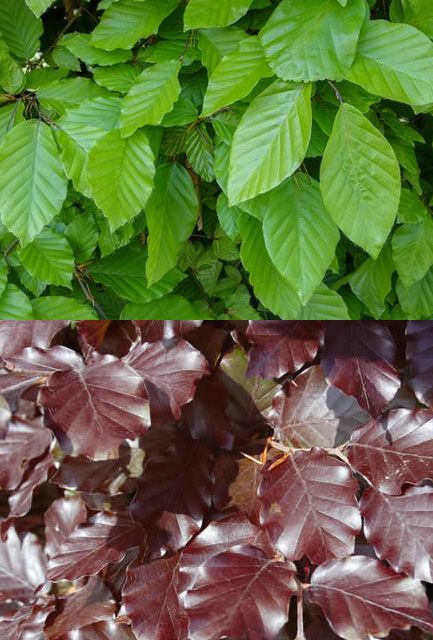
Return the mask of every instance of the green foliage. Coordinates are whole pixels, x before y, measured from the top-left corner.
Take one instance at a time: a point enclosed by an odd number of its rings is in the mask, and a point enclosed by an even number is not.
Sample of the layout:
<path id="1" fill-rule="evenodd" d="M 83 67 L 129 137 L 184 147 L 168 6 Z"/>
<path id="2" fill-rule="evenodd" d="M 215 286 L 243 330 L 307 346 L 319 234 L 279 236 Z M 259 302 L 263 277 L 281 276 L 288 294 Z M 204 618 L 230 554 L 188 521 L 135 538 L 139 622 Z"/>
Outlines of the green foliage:
<path id="1" fill-rule="evenodd" d="M 433 9 L 425 0 L 142 0 L 1 0 L 0 5 L 0 318 L 138 318 L 283 319 L 433 318 L 433 177 Z"/>

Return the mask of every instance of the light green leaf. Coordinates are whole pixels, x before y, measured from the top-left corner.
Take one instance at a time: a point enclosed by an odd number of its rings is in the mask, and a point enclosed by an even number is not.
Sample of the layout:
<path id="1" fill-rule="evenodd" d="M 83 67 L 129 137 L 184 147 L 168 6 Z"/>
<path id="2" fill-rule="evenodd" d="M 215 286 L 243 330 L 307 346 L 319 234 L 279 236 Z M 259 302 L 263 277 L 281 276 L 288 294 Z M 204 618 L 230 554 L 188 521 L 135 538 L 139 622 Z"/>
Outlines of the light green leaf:
<path id="1" fill-rule="evenodd" d="M 22 264 L 32 277 L 47 283 L 72 288 L 71 284 L 74 268 L 74 258 L 72 249 L 65 237 L 61 234 L 47 227 L 29 244 L 25 247 L 18 250 L 18 256 Z"/>
<path id="2" fill-rule="evenodd" d="M 386 308 L 385 299 L 391 290 L 392 282 L 392 275 L 395 269 L 391 253 L 390 245 L 386 244 L 380 253 L 377 259 L 369 258 L 362 263 L 350 277 L 349 281 L 351 288 L 354 293 L 368 308 L 371 313 L 375 318 L 379 318 L 384 312 Z"/>
<path id="3" fill-rule="evenodd" d="M 35 17 L 33 13 L 26 4 L 24 0 L 1 0 L 0 5 L 0 33 L 9 48 L 10 52 L 18 58 L 26 59 L 30 58 L 37 52 L 39 45 L 39 39 L 43 32 L 42 21 Z"/>
<path id="4" fill-rule="evenodd" d="M 98 242 L 99 234 L 98 228 L 92 214 L 83 212 L 74 216 L 71 222 L 66 227 L 64 232 L 66 237 L 74 252 L 75 258 L 78 264 L 84 263 L 90 260 Z"/>
<path id="5" fill-rule="evenodd" d="M 80 33 L 76 32 L 63 36 L 60 44 L 64 46 L 78 58 L 89 64 L 106 65 L 110 65 L 123 62 L 130 60 L 132 56 L 131 52 L 122 49 L 107 51 L 96 47 L 91 44 L 91 34 Z"/>
<path id="6" fill-rule="evenodd" d="M 7 93 L 13 95 L 20 93 L 25 85 L 25 79 L 24 74 L 17 62 L 10 54 L 9 50 L 5 42 L 0 38 L 0 87 Z"/>
<path id="7" fill-rule="evenodd" d="M 91 79 L 83 77 L 77 77 L 73 78 L 67 78 L 42 87 L 37 92 L 37 97 L 42 107 L 49 111 L 53 110 L 59 114 L 64 114 L 67 109 L 80 106 L 83 101 L 95 98 L 108 98 L 112 97 L 109 92 L 95 84 Z"/>
<path id="8" fill-rule="evenodd" d="M 185 277 L 179 270 L 173 270 L 166 274 L 164 278 L 154 286 L 149 286 L 145 273 L 146 269 L 147 253 L 145 249 L 132 246 L 123 248 L 91 265 L 90 271 L 95 281 L 110 287 L 119 297 L 137 303 L 152 301 L 171 292 Z"/>
<path id="9" fill-rule="evenodd" d="M 273 263 L 298 295 L 302 304 L 306 304 L 321 282 L 334 257 L 339 238 L 338 229 L 324 207 L 318 183 L 304 174 L 299 173 L 269 194 L 269 208 L 263 223 L 264 240 Z"/>
<path id="10" fill-rule="evenodd" d="M 119 64 L 108 67 L 97 67 L 93 68 L 93 76 L 96 83 L 100 86 L 107 88 L 108 90 L 122 93 L 126 93 L 130 89 L 140 72 L 141 71 L 134 66 L 126 63 L 124 64 Z"/>
<path id="11" fill-rule="evenodd" d="M 137 129 L 146 125 L 156 125 L 160 124 L 164 116 L 172 110 L 181 90 L 178 76 L 181 66 L 176 60 L 158 64 L 144 70 L 138 77 L 125 97 L 122 104 L 120 123 L 122 136 L 127 137 L 134 133 Z"/>
<path id="12" fill-rule="evenodd" d="M 261 40 L 270 65 L 276 74 L 284 80 L 315 81 L 325 79 L 341 79 L 352 64 L 355 56 L 359 35 L 366 13 L 365 0 L 351 0 L 347 7 L 342 7 L 333 0 L 283 0 L 278 6 L 261 32 Z"/>
<path id="13" fill-rule="evenodd" d="M 132 319 L 161 320 L 205 319 L 204 315 L 186 299 L 180 296 L 174 295 L 168 295 L 147 304 L 127 304 L 121 313 L 120 320 L 127 320 Z"/>
<path id="14" fill-rule="evenodd" d="M 189 0 L 184 16 L 185 30 L 202 28 L 223 27 L 230 25 L 240 19 L 248 10 L 253 0 L 218 0 L 218 3 L 213 0 Z"/>
<path id="15" fill-rule="evenodd" d="M 431 38 L 433 38 L 433 4 L 425 0 L 393 0 L 390 7 L 390 17 L 393 22 L 407 23 L 417 28 Z"/>
<path id="16" fill-rule="evenodd" d="M 400 198 L 400 174 L 398 162 L 390 145 L 380 132 L 359 111 L 349 104 L 343 104 L 340 108 L 335 120 L 333 129 L 322 160 L 320 184 L 325 205 L 336 223 L 349 238 L 373 256 L 377 257 L 395 220 Z"/>
<path id="17" fill-rule="evenodd" d="M 229 207 L 226 194 L 222 192 L 219 196 L 216 205 L 216 209 L 219 222 L 224 232 L 234 241 L 238 238 L 239 232 L 239 215 L 241 214 L 241 210 L 236 207 Z"/>
<path id="18" fill-rule="evenodd" d="M 118 129 L 108 133 L 95 144 L 89 153 L 88 176 L 94 200 L 97 205 L 108 218 L 112 232 L 129 220 L 133 219 L 144 207 L 152 191 L 154 174 L 154 156 L 147 137 L 142 131 L 138 131 L 129 138 L 122 138 Z"/>
<path id="19" fill-rule="evenodd" d="M 427 209 L 416 193 L 406 188 L 402 188 L 401 193 L 399 207 L 397 217 L 397 222 L 402 223 L 418 223 L 425 219 L 429 214 Z"/>
<path id="20" fill-rule="evenodd" d="M 271 259 L 265 245 L 261 222 L 243 212 L 239 217 L 239 227 L 242 240 L 240 254 L 243 265 L 247 271 L 256 296 L 263 306 L 282 319 L 295 319 L 299 317 L 301 303 L 297 294 L 276 268 Z"/>
<path id="21" fill-rule="evenodd" d="M 416 224 L 404 224 L 396 229 L 393 236 L 392 243 L 392 252 L 397 271 L 401 279 L 404 286 L 407 287 L 422 279 L 433 264 L 433 220 L 429 214 L 423 221 Z"/>
<path id="22" fill-rule="evenodd" d="M 214 153 L 213 142 L 206 129 L 205 123 L 201 122 L 196 125 L 188 129 L 185 144 L 185 149 L 188 160 L 195 172 L 205 181 L 210 182 L 215 178 L 214 167 Z"/>
<path id="23" fill-rule="evenodd" d="M 342 297 L 336 292 L 328 288 L 323 284 L 321 284 L 311 298 L 306 306 L 301 309 L 301 313 L 298 319 L 307 320 L 350 320 L 348 309 Z"/>
<path id="24" fill-rule="evenodd" d="M 159 166 L 156 173 L 154 190 L 146 206 L 146 216 L 149 230 L 148 247 L 149 254 L 146 269 L 147 278 L 150 286 L 159 281 L 170 270 L 175 266 L 182 246 L 190 236 L 197 222 L 199 211 L 198 197 L 190 176 L 186 169 L 178 164 L 165 164 Z"/>
<path id="25" fill-rule="evenodd" d="M 250 199 L 277 186 L 298 168 L 304 159 L 311 135 L 312 118 L 311 105 L 311 84 L 299 85 L 277 81 L 266 89 L 252 101 L 243 116 L 239 126 L 234 135 L 231 152 L 228 191 L 229 200 L 231 205 Z"/>
<path id="26" fill-rule="evenodd" d="M 72 298 L 60 296 L 44 296 L 31 301 L 31 306 L 33 309 L 34 318 L 37 320 L 53 320 L 57 319 L 78 320 L 94 320 L 98 319 L 98 315 L 90 306 L 83 304 Z"/>
<path id="27" fill-rule="evenodd" d="M 27 5 L 38 18 L 53 4 L 55 0 L 25 0 Z"/>
<path id="28" fill-rule="evenodd" d="M 357 53 L 354 63 L 346 75 L 347 79 L 360 85 L 369 92 L 382 97 L 414 105 L 421 105 L 433 102 L 433 44 L 426 35 L 409 25 L 401 24 L 393 24 L 383 20 L 374 20 L 365 24 L 361 32 Z"/>
<path id="29" fill-rule="evenodd" d="M 16 126 L 6 135 L 0 148 L 0 214 L 3 224 L 20 239 L 23 246 L 31 242 L 47 223 L 60 212 L 66 196 L 67 182 L 60 159 L 57 147 L 50 129 L 46 124 L 35 120 L 28 120 Z"/>
<path id="30" fill-rule="evenodd" d="M 203 29 L 198 31 L 198 41 L 199 47 L 202 53 L 202 61 L 207 70 L 209 75 L 211 75 L 224 56 L 234 52 L 238 47 L 240 43 L 247 35 L 243 30 L 236 27 L 229 27 L 221 29 Z"/>
<path id="31" fill-rule="evenodd" d="M 400 278 L 397 283 L 397 294 L 403 311 L 408 314 L 408 318 L 425 319 L 433 319 L 433 268 L 430 268 L 423 279 L 408 287 L 405 288 Z"/>
<path id="32" fill-rule="evenodd" d="M 8 265 L 6 261 L 3 257 L 0 257 L 0 295 L 2 295 L 6 287 L 8 278 Z"/>
<path id="33" fill-rule="evenodd" d="M 0 142 L 2 142 L 6 134 L 17 124 L 24 120 L 23 113 L 24 109 L 23 102 L 19 101 L 12 104 L 8 104 L 4 106 L 0 107 Z"/>
<path id="34" fill-rule="evenodd" d="M 202 116 L 206 117 L 218 110 L 247 96 L 253 89 L 261 78 L 273 76 L 273 74 L 269 67 L 258 39 L 256 36 L 250 36 L 241 42 L 238 49 L 234 52 L 224 57 L 213 72 L 210 78 L 203 105 Z"/>
<path id="35" fill-rule="evenodd" d="M 137 41 L 156 33 L 161 23 L 178 5 L 179 0 L 117 0 L 102 15 L 100 22 L 93 31 L 91 41 L 94 46 L 110 51 L 117 49 L 131 49 Z"/>
<path id="36" fill-rule="evenodd" d="M 34 316 L 30 301 L 26 295 L 13 284 L 7 284 L 0 298 L 0 319 L 25 320 L 32 320 Z"/>

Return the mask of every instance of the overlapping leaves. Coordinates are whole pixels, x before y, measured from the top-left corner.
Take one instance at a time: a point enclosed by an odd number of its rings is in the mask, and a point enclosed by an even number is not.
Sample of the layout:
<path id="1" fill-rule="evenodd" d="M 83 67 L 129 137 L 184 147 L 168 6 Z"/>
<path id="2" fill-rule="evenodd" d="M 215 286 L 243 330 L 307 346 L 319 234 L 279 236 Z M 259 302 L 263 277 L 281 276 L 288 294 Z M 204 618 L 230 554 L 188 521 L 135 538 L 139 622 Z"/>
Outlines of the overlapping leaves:
<path id="1" fill-rule="evenodd" d="M 202 318 L 207 319 L 427 319 L 433 316 L 433 244 L 431 166 L 433 83 L 433 17 L 426 0 L 114 0 L 2 0 L 0 12 L 0 225 L 0 317 L 14 319 Z"/>
<path id="2" fill-rule="evenodd" d="M 432 582 L 433 443 L 431 323 L 319 322 L 84 321 L 80 322 L 0 322 L 0 388 L 0 636 L 6 640 L 34 638 L 110 640 L 220 640 L 227 637 L 278 640 L 323 638 L 361 640 L 379 637 L 410 639 L 433 633 L 431 603 L 422 582 Z M 297 613 L 289 617 L 295 598 Z"/>

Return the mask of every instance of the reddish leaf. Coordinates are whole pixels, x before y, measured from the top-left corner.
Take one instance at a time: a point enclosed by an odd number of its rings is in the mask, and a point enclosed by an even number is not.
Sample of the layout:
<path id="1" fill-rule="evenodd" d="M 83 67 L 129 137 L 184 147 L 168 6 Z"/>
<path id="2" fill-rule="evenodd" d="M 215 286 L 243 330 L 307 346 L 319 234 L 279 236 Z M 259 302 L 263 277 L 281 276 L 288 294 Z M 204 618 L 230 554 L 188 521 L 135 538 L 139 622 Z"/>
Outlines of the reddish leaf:
<path id="1" fill-rule="evenodd" d="M 43 426 L 41 419 L 30 421 L 21 420 L 17 417 L 16 419 L 8 423 L 4 431 L 0 429 L 0 488 L 10 490 L 15 489 L 21 482 L 28 467 L 31 460 L 42 455 L 49 446 L 52 440 L 52 433 Z"/>
<path id="2" fill-rule="evenodd" d="M 275 430 L 275 437 L 282 441 L 301 448 L 320 447 L 334 447 L 348 440 L 353 430 L 368 421 L 368 414 L 361 410 L 355 399 L 342 393 L 339 389 L 328 384 L 320 366 L 313 366 L 302 373 L 293 380 L 287 383 L 276 395 L 273 402 L 273 409 L 269 419 Z"/>
<path id="3" fill-rule="evenodd" d="M 134 632 L 138 640 L 186 640 L 187 621 L 177 595 L 179 556 L 175 555 L 170 558 L 157 560 L 128 569 L 126 582 L 123 592 L 123 597 L 125 609 L 131 621 Z"/>
<path id="4" fill-rule="evenodd" d="M 149 408 L 143 383 L 139 375 L 129 365 L 114 357 L 94 352 L 86 364 L 76 353 L 72 358 L 74 366 L 68 371 L 59 372 L 52 375 L 47 386 L 40 391 L 39 401 L 49 419 L 49 424 L 55 433 L 63 449 L 67 452 L 81 453 L 93 458 L 103 458 L 120 444 L 123 439 L 134 438 L 138 435 L 144 433 L 149 424 Z"/>
<path id="5" fill-rule="evenodd" d="M 208 373 L 208 365 L 201 353 L 184 340 L 179 340 L 172 346 L 168 346 L 163 342 L 136 344 L 131 350 L 124 360 L 131 367 L 143 377 L 149 394 L 152 410 L 152 417 L 161 414 L 165 415 L 167 407 L 175 419 L 180 419 L 180 407 L 193 399 L 197 382 Z"/>
<path id="6" fill-rule="evenodd" d="M 31 346 L 45 348 L 49 347 L 54 337 L 58 332 L 69 324 L 69 321 L 35 321 L 31 322 L 25 321 L 10 321 L 4 320 L 0 322 L 0 357 L 5 357 L 16 354 L 26 347 Z"/>
<path id="7" fill-rule="evenodd" d="M 56 554 L 50 558 L 48 565 L 48 579 L 52 581 L 65 580 L 75 580 L 84 576 L 94 575 L 110 562 L 119 562 L 124 556 L 129 548 L 145 542 L 145 532 L 127 516 L 123 516 L 107 513 L 98 513 L 85 524 L 81 525 L 74 529 L 60 546 Z"/>
<path id="8" fill-rule="evenodd" d="M 341 560 L 330 561 L 322 565 L 315 570 L 312 577 L 312 585 L 308 591 L 309 599 L 322 608 L 330 625 L 338 635 L 347 640 L 369 640 L 373 636 L 385 636 L 391 629 L 398 628 L 403 629 L 412 626 L 418 626 L 428 631 L 433 632 L 433 619 L 424 589 L 419 581 L 399 575 L 377 560 L 363 556 L 355 556 Z"/>
<path id="9" fill-rule="evenodd" d="M 397 355 L 396 345 L 391 334 L 385 325 L 375 321 L 360 321 L 355 323 L 346 321 L 339 321 L 326 323 L 325 340 L 325 352 L 322 361 L 322 365 L 331 383 L 346 394 L 355 396 L 361 407 L 374 416 L 378 415 L 393 398 L 400 387 L 401 383 L 396 367 Z"/>
<path id="10" fill-rule="evenodd" d="M 214 456 L 210 448 L 200 442 L 186 442 L 173 445 L 165 452 L 155 453 L 146 467 L 140 482 L 138 492 L 131 506 L 131 514 L 147 531 L 149 547 L 153 555 L 161 555 L 168 549 L 175 551 L 183 547 L 201 528 L 204 516 L 211 508 L 211 495 L 214 479 Z"/>
<path id="11" fill-rule="evenodd" d="M 418 409 L 414 410 L 399 409 L 390 412 L 364 426 L 353 433 L 347 449 L 349 460 L 356 470 L 368 478 L 377 489 L 390 494 L 400 494 L 402 485 L 406 483 L 417 484 L 425 479 L 433 479 L 433 413 L 427 410 Z"/>
<path id="12" fill-rule="evenodd" d="M 287 373 L 293 373 L 300 369 L 305 363 L 313 361 L 317 354 L 320 344 L 322 332 L 320 322 L 306 321 L 250 321 L 246 334 L 252 345 L 249 354 L 248 376 L 259 376 L 265 378 L 280 377 Z"/>
<path id="13" fill-rule="evenodd" d="M 407 357 L 410 363 L 412 376 L 411 385 L 419 401 L 429 406 L 433 406 L 433 323 L 430 321 L 419 321 L 415 322 L 409 322 L 407 328 Z"/>
<path id="14" fill-rule="evenodd" d="M 429 487 L 409 487 L 403 496 L 390 496 L 369 488 L 364 494 L 361 501 L 361 510 L 364 517 L 364 529 L 366 538 L 374 547 L 378 557 L 387 560 L 396 572 L 402 572 L 424 581 L 433 582 L 433 489 Z"/>
<path id="15" fill-rule="evenodd" d="M 0 542 L 0 600 L 18 600 L 24 603 L 33 602 L 36 589 L 45 582 L 45 559 L 40 541 L 33 534 L 27 533 L 21 542 L 14 528 L 9 528 L 6 542 Z"/>
<path id="16" fill-rule="evenodd" d="M 188 637 L 192 640 L 213 640 L 217 637 L 229 637 L 233 640 L 240 640 L 244 638 L 251 640 L 273 640 L 287 622 L 290 599 L 297 590 L 297 583 L 294 578 L 295 568 L 293 564 L 282 562 L 274 557 L 270 557 L 261 549 L 248 545 L 242 545 L 209 558 L 200 565 L 191 586 L 182 598 L 188 618 L 189 626 Z"/>
<path id="17" fill-rule="evenodd" d="M 244 511 L 252 522 L 259 523 L 259 515 L 260 503 L 257 497 L 257 490 L 261 477 L 260 468 L 250 460 L 246 458 L 236 460 L 231 453 L 217 457 L 217 463 L 215 469 L 215 486 L 213 500 L 215 507 L 220 510 L 224 508 L 228 510 L 234 509 Z"/>
<path id="18" fill-rule="evenodd" d="M 168 340 L 174 337 L 184 337 L 203 323 L 199 320 L 175 321 L 152 321 L 138 320 L 134 322 L 141 334 L 143 341 L 149 342 L 153 342 L 161 340 Z"/>
<path id="19" fill-rule="evenodd" d="M 353 553 L 355 537 L 361 528 L 361 518 L 356 499 L 356 493 L 359 488 L 348 467 L 318 448 L 307 452 L 297 451 L 274 469 L 264 471 L 264 477 L 259 489 L 259 496 L 263 506 L 261 512 L 261 523 L 267 530 L 273 543 L 289 560 L 299 560 L 306 554 L 313 563 L 318 564 L 332 557 L 343 557 Z"/>
<path id="20" fill-rule="evenodd" d="M 75 629 L 61 636 L 57 636 L 57 640 L 136 640 L 129 626 L 125 624 L 121 624 L 115 621 L 111 620 L 107 622 L 98 622 L 88 626 L 83 627 L 79 629 Z"/>
<path id="21" fill-rule="evenodd" d="M 102 621 L 108 621 L 112 620 L 116 607 L 109 591 L 98 576 L 94 576 L 89 579 L 85 586 L 67 597 L 60 599 L 59 605 L 56 615 L 50 621 L 49 627 L 45 629 L 45 633 L 50 640 L 61 640 L 67 634 L 97 622 Z M 73 634 L 71 640 L 77 635 Z"/>
<path id="22" fill-rule="evenodd" d="M 34 605 L 25 605 L 18 608 L 14 615 L 10 616 L 4 616 L 0 615 L 0 640 L 40 640 L 46 637 L 43 631 L 47 617 L 53 612 L 55 606 L 51 598 L 42 599 Z"/>
<path id="23" fill-rule="evenodd" d="M 127 354 L 132 344 L 137 337 L 137 333 L 133 323 L 126 321 L 104 320 L 106 321 L 80 321 L 76 324 L 78 332 L 87 347 L 94 348 L 103 353 L 110 353 L 115 355 L 121 357 Z"/>
<path id="24" fill-rule="evenodd" d="M 85 505 L 80 496 L 72 496 L 70 497 L 60 498 L 54 501 L 46 512 L 45 517 L 46 550 L 50 556 L 54 556 L 58 551 L 62 543 L 66 541 L 75 529 L 87 519 L 87 511 Z"/>

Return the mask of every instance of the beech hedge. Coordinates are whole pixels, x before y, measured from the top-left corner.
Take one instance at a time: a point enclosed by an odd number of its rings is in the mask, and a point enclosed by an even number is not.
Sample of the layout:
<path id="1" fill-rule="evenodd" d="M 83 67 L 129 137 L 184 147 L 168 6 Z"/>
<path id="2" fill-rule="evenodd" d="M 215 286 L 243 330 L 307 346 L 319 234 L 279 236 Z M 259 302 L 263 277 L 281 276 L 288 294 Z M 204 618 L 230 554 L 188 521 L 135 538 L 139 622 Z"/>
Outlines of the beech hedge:
<path id="1" fill-rule="evenodd" d="M 417 319 L 433 317 L 433 224 L 429 207 L 432 200 L 433 20 L 430 2 L 421 0 L 115 0 L 2 0 L 0 4 L 0 279 L 0 317 L 7 319 L 273 319 Z"/>
<path id="2" fill-rule="evenodd" d="M 427 640 L 433 629 L 433 322 L 375 321 L 79 321 L 1 321 L 0 330 L 0 640 L 286 640 Z"/>

